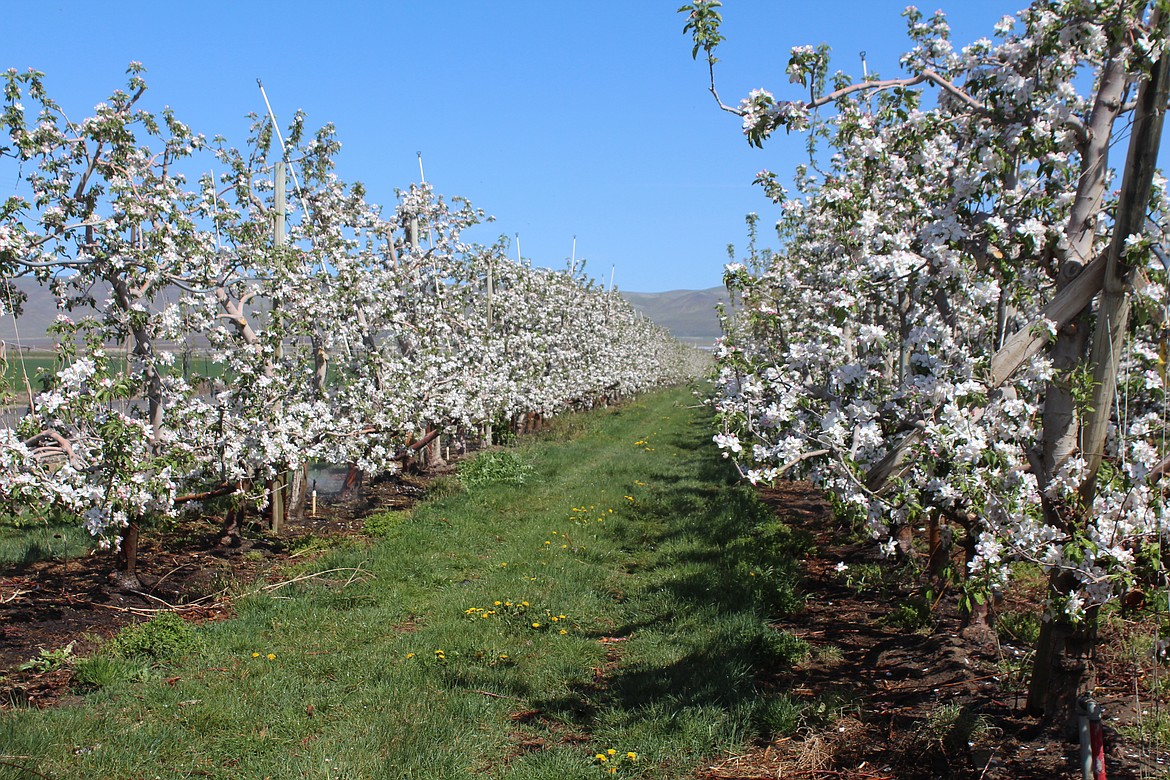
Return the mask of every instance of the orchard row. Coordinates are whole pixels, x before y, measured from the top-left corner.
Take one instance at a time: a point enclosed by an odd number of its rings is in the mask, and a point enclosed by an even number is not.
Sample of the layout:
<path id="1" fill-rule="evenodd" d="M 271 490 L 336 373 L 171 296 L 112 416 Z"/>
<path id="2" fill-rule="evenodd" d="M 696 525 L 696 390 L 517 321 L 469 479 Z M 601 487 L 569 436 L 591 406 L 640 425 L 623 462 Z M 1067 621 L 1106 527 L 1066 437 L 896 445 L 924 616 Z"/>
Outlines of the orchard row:
<path id="1" fill-rule="evenodd" d="M 1049 573 L 1050 610 L 1041 635 L 1029 707 L 1067 717 L 1078 693 L 1090 687 L 1088 665 L 1098 608 L 1140 582 L 1163 582 L 1162 553 L 1167 537 L 1167 292 L 1165 179 L 1154 173 L 1167 97 L 1167 17 L 1163 4 L 1096 0 L 1037 4 L 996 24 L 995 37 L 956 47 L 944 15 L 906 10 L 911 48 L 900 59 L 907 75 L 891 79 L 870 72 L 857 82 L 829 67 L 828 48 L 796 47 L 788 65 L 794 100 L 759 89 L 734 108 L 750 144 L 763 145 L 776 130 L 810 130 L 810 162 L 795 175 L 796 196 L 788 194 L 777 175 L 763 170 L 756 180 L 780 208 L 778 251 L 756 249 L 754 216 L 748 257 L 727 266 L 725 278 L 735 302 L 719 351 L 721 429 L 714 439 L 754 482 L 806 477 L 826 489 L 844 513 L 865 524 L 890 555 L 913 556 L 915 529 L 930 527 L 931 575 L 949 580 L 974 624 L 988 619 L 987 603 L 1009 585 L 1014 561 L 1036 563 Z M 688 31 L 713 68 L 721 36 L 719 3 L 697 0 L 685 7 Z"/>
<path id="2" fill-rule="evenodd" d="M 38 73 L 7 72 L 1 158 L 10 158 L 30 196 L 13 195 L 0 204 L 0 276 L 35 276 L 51 287 L 63 312 L 55 325 L 64 365 L 33 398 L 28 413 L 0 434 L 0 511 L 55 510 L 81 516 L 94 535 L 128 535 L 147 516 L 174 514 L 184 502 L 224 495 L 264 504 L 265 488 L 310 460 L 383 473 L 441 433 L 480 435 L 505 420 L 587 406 L 697 374 L 704 360 L 633 311 L 619 295 L 588 280 L 577 266 L 556 272 L 506 258 L 503 244 L 475 246 L 460 237 L 485 215 L 460 198 L 442 199 L 425 183 L 410 185 L 387 212 L 367 201 L 362 185 L 343 182 L 333 173 L 340 146 L 330 125 L 311 134 L 299 113 L 282 136 L 269 118 L 255 119 L 246 145 L 238 149 L 195 133 L 167 110 L 157 115 L 138 107 L 146 88 L 138 63 L 130 64 L 128 89 L 116 92 L 88 118 L 74 123 L 48 95 Z M 208 377 L 178 369 L 179 350 L 195 342 L 212 358 Z M 123 345 L 128 365 L 112 360 L 107 345 Z"/>

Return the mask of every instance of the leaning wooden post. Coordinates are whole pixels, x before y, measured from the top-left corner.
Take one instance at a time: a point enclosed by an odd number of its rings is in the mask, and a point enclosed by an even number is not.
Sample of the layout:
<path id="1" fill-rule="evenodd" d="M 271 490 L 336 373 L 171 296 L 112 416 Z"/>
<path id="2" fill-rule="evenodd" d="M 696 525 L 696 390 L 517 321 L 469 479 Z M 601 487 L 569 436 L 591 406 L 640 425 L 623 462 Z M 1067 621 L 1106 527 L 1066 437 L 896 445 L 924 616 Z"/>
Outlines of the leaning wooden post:
<path id="1" fill-rule="evenodd" d="M 278 253 L 287 244 L 286 225 L 286 163 L 282 160 L 276 164 L 274 202 L 274 245 Z M 286 474 L 282 471 L 277 474 L 270 487 L 271 531 L 275 534 L 281 533 L 284 517 L 284 490 L 286 482 Z M 283 355 L 282 344 L 278 341 L 275 351 L 275 361 L 278 366 Z M 275 319 L 279 302 L 274 298 L 272 302 L 272 312 Z M 279 329 L 275 329 L 279 340 Z"/>
<path id="2" fill-rule="evenodd" d="M 1112 237 L 1107 253 L 1104 282 L 1094 331 L 1090 362 L 1093 368 L 1092 398 L 1082 436 L 1082 449 L 1087 465 L 1085 478 L 1080 487 L 1080 499 L 1086 510 L 1092 505 L 1117 383 L 1118 369 L 1130 312 L 1133 268 L 1126 256 L 1128 237 L 1145 233 L 1146 213 L 1150 199 L 1170 85 L 1170 57 L 1163 53 L 1146 81 L 1140 86 Z M 1168 16 L 1156 10 L 1150 27 L 1161 32 L 1164 43 L 1170 36 L 1166 29 Z"/>

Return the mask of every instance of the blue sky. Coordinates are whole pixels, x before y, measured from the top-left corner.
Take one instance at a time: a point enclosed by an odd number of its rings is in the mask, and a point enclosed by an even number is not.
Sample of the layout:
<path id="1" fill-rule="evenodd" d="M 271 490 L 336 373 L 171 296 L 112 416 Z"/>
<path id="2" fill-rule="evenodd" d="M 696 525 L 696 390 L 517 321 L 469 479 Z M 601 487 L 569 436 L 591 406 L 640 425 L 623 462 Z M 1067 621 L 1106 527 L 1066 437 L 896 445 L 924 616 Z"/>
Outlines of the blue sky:
<path id="1" fill-rule="evenodd" d="M 764 166 L 786 175 L 805 155 L 800 137 L 778 137 L 761 151 L 747 147 L 735 116 L 719 111 L 707 91 L 706 63 L 693 61 L 677 0 L 629 0 L 623 3 L 571 3 L 554 0 L 389 0 L 385 2 L 206 2 L 195 4 L 117 0 L 99 3 L 45 0 L 24 5 L 0 45 L 0 67 L 43 71 L 49 91 L 76 121 L 125 81 L 126 64 L 135 59 L 147 66 L 148 109 L 168 105 L 196 131 L 243 145 L 250 113 L 265 111 L 256 80 L 261 77 L 278 118 L 285 124 L 297 108 L 306 110 L 311 128 L 332 121 L 343 145 L 338 167 L 341 178 L 365 182 L 373 201 L 385 204 L 419 176 L 416 152 L 422 151 L 427 180 L 442 194 L 464 196 L 497 219 L 472 237 L 485 243 L 519 234 L 522 254 L 537 265 L 561 267 L 574 249 L 588 261 L 587 272 L 607 283 L 613 266 L 617 286 L 634 292 L 719 286 L 728 243 L 744 244 L 744 214 L 756 210 L 769 225 L 774 208 L 750 182 Z M 732 105 L 757 86 L 795 97 L 784 73 L 791 46 L 825 42 L 834 49 L 834 67 L 858 74 L 863 49 L 871 71 L 894 76 L 905 43 L 904 2 L 885 0 L 726 0 L 718 79 L 723 101 Z M 1022 0 L 944 0 L 959 45 L 989 35 L 997 19 L 1027 4 Z M 3 168 L 0 198 L 16 188 Z"/>

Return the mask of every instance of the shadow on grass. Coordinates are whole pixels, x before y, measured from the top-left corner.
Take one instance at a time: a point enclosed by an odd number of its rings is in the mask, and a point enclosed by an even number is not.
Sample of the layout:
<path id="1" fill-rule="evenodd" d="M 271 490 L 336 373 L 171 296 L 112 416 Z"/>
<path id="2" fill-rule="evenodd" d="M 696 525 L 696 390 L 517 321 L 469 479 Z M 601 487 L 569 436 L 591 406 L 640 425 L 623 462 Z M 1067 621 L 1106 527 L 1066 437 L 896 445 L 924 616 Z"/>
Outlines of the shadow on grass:
<path id="1" fill-rule="evenodd" d="M 800 558 L 812 548 L 809 538 L 786 527 L 749 487 L 735 484 L 738 476 L 730 465 L 704 449 L 711 446 L 706 429 L 694 424 L 669 444 L 686 450 L 682 457 L 648 476 L 653 492 L 637 503 L 634 518 L 610 525 L 607 529 L 627 557 L 621 591 L 615 594 L 625 618 L 608 636 L 594 635 L 606 648 L 605 662 L 589 681 L 572 686 L 566 695 L 533 701 L 547 715 L 589 730 L 604 710 L 606 723 L 661 721 L 667 710 L 692 712 L 736 722 L 741 733 L 752 730 L 753 714 L 766 704 L 756 680 L 763 673 L 793 664 L 808 651 L 803 642 L 770 627 L 768 620 L 799 609 L 798 583 Z"/>

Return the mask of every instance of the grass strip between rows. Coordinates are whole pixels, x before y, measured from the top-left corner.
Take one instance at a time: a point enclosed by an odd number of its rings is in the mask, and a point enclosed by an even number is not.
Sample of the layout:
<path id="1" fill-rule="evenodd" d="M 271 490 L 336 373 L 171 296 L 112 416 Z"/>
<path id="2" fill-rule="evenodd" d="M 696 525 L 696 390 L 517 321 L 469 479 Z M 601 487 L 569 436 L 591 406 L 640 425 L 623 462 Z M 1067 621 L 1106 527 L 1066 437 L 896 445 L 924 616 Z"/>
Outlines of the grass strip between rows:
<path id="1" fill-rule="evenodd" d="M 788 698 L 761 691 L 756 673 L 802 657 L 804 644 L 767 626 L 769 618 L 796 608 L 797 555 L 804 546 L 742 486 L 711 444 L 709 415 L 682 388 L 557 422 L 548 433 L 513 450 L 530 471 L 521 485 L 487 481 L 376 525 L 382 536 L 375 544 L 346 544 L 288 575 L 327 573 L 236 599 L 236 618 L 200 626 L 160 660 L 114 651 L 76 663 L 77 678 L 91 685 L 81 704 L 42 711 L 16 709 L 0 716 L 0 776 L 64 778 L 509 778 L 682 777 L 750 740 L 788 729 L 797 713 Z"/>

